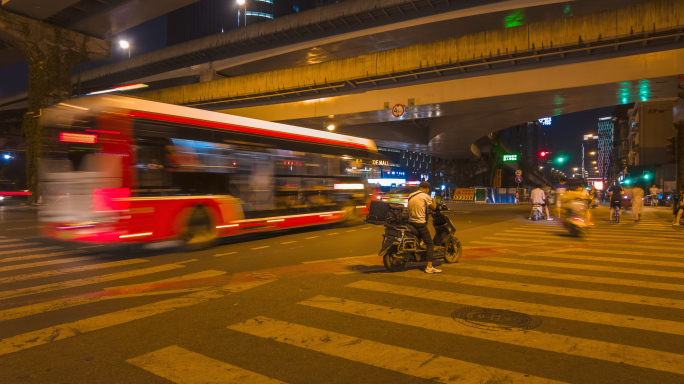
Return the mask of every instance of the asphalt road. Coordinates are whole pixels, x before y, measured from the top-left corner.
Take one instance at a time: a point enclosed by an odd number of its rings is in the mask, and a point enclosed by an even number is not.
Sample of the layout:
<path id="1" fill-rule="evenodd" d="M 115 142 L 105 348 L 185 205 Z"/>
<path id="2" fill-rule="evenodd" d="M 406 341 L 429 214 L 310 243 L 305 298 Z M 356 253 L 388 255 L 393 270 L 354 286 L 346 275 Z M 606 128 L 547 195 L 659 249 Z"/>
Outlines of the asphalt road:
<path id="1" fill-rule="evenodd" d="M 378 255 L 383 227 L 364 225 L 316 228 L 229 240 L 208 250 L 188 253 L 176 249 L 134 250 L 56 242 L 38 237 L 37 210 L 24 207 L 0 207 L 0 383 L 419 383 L 426 382 L 495 383 L 684 383 L 684 227 L 672 227 L 670 209 L 646 207 L 642 222 L 635 223 L 628 213 L 619 224 L 609 223 L 606 207 L 597 208 L 596 227 L 581 239 L 569 237 L 559 221 L 533 222 L 526 219 L 530 206 L 461 204 L 449 213 L 465 248 L 459 264 L 442 264 L 443 274 L 424 274 L 424 263 L 409 264 L 401 273 L 386 272 Z"/>

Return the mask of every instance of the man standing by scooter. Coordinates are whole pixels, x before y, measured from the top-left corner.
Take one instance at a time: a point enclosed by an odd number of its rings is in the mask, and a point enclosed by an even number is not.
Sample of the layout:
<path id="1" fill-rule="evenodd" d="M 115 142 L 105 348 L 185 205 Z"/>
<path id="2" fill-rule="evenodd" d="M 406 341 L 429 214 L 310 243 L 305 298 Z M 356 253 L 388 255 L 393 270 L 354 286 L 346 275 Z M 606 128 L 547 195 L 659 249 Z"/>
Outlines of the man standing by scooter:
<path id="1" fill-rule="evenodd" d="M 433 198 L 430 198 L 430 184 L 426 181 L 422 181 L 419 185 L 419 191 L 413 193 L 408 197 L 409 222 L 418 232 L 426 246 L 426 254 L 427 266 L 425 270 L 426 273 L 440 273 L 443 271 L 433 267 L 434 253 L 434 244 L 427 225 L 427 215 L 428 207 L 433 210 L 437 208 Z"/>
<path id="2" fill-rule="evenodd" d="M 545 208 L 547 220 L 554 220 L 550 216 L 548 207 L 546 203 L 546 197 L 544 192 L 539 184 L 537 184 L 535 189 L 531 191 L 531 199 L 533 205 L 540 205 L 544 210 Z M 532 218 L 530 216 L 530 221 Z"/>

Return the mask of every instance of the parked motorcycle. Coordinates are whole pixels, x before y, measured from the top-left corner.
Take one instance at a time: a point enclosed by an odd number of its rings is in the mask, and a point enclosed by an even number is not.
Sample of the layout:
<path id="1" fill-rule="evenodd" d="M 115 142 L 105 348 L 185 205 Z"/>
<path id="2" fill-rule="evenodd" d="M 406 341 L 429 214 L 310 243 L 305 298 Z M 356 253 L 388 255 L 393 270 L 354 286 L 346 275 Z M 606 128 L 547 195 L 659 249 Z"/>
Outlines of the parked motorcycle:
<path id="1" fill-rule="evenodd" d="M 426 261 L 426 248 L 420 245 L 421 239 L 416 229 L 406 223 L 386 224 L 382 247 L 379 253 L 387 270 L 394 272 L 402 271 L 407 262 L 415 262 Z M 435 260 L 442 259 L 450 263 L 457 263 L 462 253 L 462 246 L 455 234 L 455 228 L 450 219 L 441 212 L 449 209 L 445 205 L 440 203 L 432 213 L 433 223 L 436 232 L 433 241 L 435 245 L 434 254 Z"/>
<path id="2" fill-rule="evenodd" d="M 532 214 L 531 216 L 534 221 L 543 220 L 547 219 L 544 208 L 540 205 L 539 204 L 535 204 L 532 209 Z"/>

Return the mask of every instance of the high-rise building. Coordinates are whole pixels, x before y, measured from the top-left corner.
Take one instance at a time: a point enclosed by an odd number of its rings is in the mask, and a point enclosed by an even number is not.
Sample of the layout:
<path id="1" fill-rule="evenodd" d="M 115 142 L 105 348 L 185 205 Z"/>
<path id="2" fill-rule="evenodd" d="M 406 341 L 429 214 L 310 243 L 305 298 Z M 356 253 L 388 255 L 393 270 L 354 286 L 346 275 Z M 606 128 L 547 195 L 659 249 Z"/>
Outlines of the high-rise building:
<path id="1" fill-rule="evenodd" d="M 598 189 L 603 189 L 603 179 L 599 174 L 598 158 L 599 156 L 599 135 L 593 134 L 586 134 L 582 144 L 582 174 L 588 184 L 594 186 Z"/>
<path id="2" fill-rule="evenodd" d="M 598 122 L 598 157 L 597 161 L 598 169 L 598 176 L 601 178 L 605 185 L 608 180 L 608 172 L 611 164 L 612 156 L 614 131 L 617 124 L 617 119 L 611 116 L 600 118 Z"/>
<path id="3" fill-rule="evenodd" d="M 236 0 L 201 0 L 169 13 L 167 21 L 167 36 L 168 46 L 223 32 L 233 29 L 313 8 L 315 4 L 315 0 L 245 0 L 243 5 L 239 5 Z"/>

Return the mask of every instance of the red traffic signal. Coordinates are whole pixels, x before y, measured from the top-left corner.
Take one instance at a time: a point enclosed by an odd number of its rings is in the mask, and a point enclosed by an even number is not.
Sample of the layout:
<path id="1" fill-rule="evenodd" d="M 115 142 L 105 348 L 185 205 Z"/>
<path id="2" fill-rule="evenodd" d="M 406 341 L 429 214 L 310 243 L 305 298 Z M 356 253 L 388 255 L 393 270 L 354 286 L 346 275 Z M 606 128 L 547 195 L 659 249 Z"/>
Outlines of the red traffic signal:
<path id="1" fill-rule="evenodd" d="M 539 156 L 543 158 L 545 158 L 549 153 L 550 152 L 542 151 L 540 153 L 539 151 Z"/>

